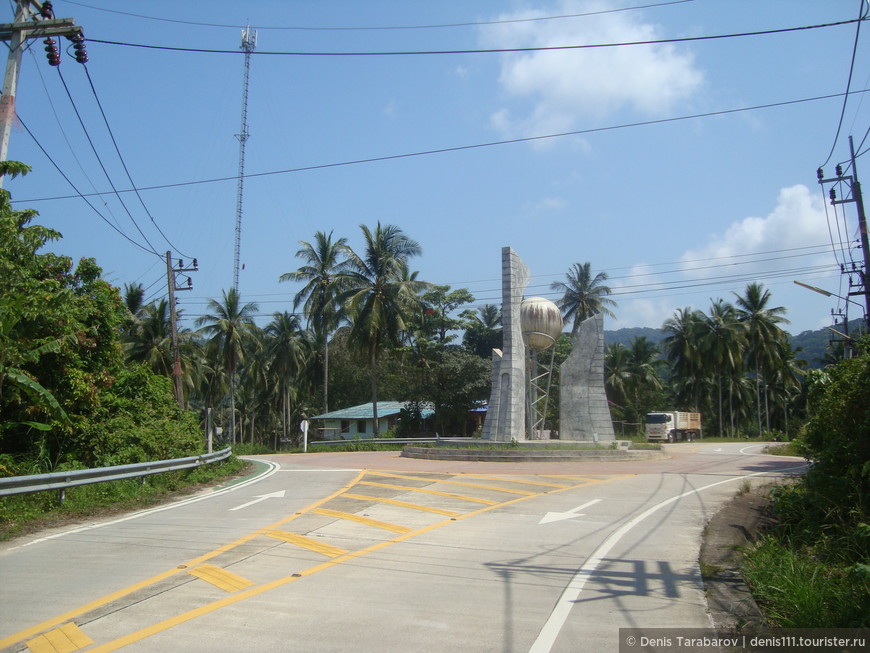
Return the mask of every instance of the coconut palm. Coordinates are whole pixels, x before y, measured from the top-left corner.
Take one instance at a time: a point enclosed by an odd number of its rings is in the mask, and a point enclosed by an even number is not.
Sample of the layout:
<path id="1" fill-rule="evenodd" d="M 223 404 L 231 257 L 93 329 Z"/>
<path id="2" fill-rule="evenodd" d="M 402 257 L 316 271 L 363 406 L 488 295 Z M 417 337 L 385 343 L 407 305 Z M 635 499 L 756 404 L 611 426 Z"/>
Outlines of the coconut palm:
<path id="1" fill-rule="evenodd" d="M 676 311 L 675 315 L 664 322 L 662 328 L 667 334 L 662 343 L 663 350 L 672 367 L 675 398 L 678 409 L 700 410 L 706 384 L 706 375 L 703 363 L 703 356 L 699 343 L 699 333 L 704 317 L 702 312 L 686 307 Z"/>
<path id="2" fill-rule="evenodd" d="M 146 305 L 136 310 L 136 319 L 133 323 L 124 341 L 124 349 L 128 361 L 145 362 L 155 373 L 166 376 L 170 376 L 173 368 L 173 360 L 171 326 L 168 301 L 163 299 L 158 302 Z"/>
<path id="3" fill-rule="evenodd" d="M 723 386 L 728 385 L 731 379 L 741 376 L 745 360 L 743 354 L 748 345 L 745 326 L 740 322 L 735 307 L 719 298 L 711 306 L 709 316 L 705 316 L 699 326 L 699 343 L 703 356 L 704 366 L 709 376 L 715 377 L 717 382 L 719 431 L 721 437 L 723 422 Z"/>
<path id="4" fill-rule="evenodd" d="M 340 314 L 336 299 L 342 272 L 349 249 L 345 237 L 333 241 L 331 231 L 328 235 L 321 231 L 316 231 L 313 244 L 300 240 L 301 248 L 296 252 L 296 256 L 305 262 L 298 270 L 280 275 L 279 281 L 293 281 L 304 282 L 305 286 L 294 296 L 294 309 L 304 304 L 303 308 L 309 327 L 313 332 L 317 343 L 323 352 L 323 404 L 324 412 L 328 412 L 328 347 L 329 335 L 337 326 L 340 320 Z"/>
<path id="5" fill-rule="evenodd" d="M 237 366 L 245 360 L 245 341 L 254 324 L 253 317 L 259 306 L 252 302 L 242 304 L 240 296 L 235 288 L 223 291 L 223 298 L 221 302 L 209 298 L 206 314 L 197 319 L 196 323 L 202 334 L 208 338 L 207 345 L 225 373 L 229 381 L 230 403 L 231 443 L 236 444 L 235 388 Z"/>
<path id="6" fill-rule="evenodd" d="M 349 249 L 346 270 L 341 274 L 345 290 L 338 297 L 351 322 L 350 342 L 366 352 L 370 365 L 371 398 L 375 433 L 379 432 L 377 409 L 377 386 L 376 369 L 381 346 L 389 343 L 397 344 L 419 300 L 417 293 L 424 285 L 408 273 L 408 259 L 421 253 L 422 249 L 418 243 L 404 234 L 399 227 L 392 225 L 382 226 L 379 221 L 373 231 L 361 224 L 365 243 L 362 256 Z"/>
<path id="7" fill-rule="evenodd" d="M 313 343 L 309 333 L 302 330 L 298 317 L 287 312 L 273 314 L 273 319 L 264 330 L 269 337 L 265 348 L 270 364 L 270 375 L 280 395 L 282 407 L 282 419 L 283 439 L 287 439 L 289 435 L 289 424 L 291 397 L 300 386 Z"/>
<path id="8" fill-rule="evenodd" d="M 573 320 L 572 325 L 572 335 L 576 333 L 581 323 L 588 318 L 599 313 L 603 313 L 611 317 L 616 315 L 606 307 L 617 305 L 614 301 L 607 296 L 611 294 L 611 289 L 603 283 L 609 278 L 605 272 L 599 272 L 593 278 L 590 262 L 581 264 L 576 263 L 570 268 L 565 281 L 556 281 L 551 284 L 551 289 L 563 293 L 562 297 L 557 303 L 562 311 L 565 321 Z"/>
<path id="9" fill-rule="evenodd" d="M 738 317 L 748 330 L 746 334 L 749 345 L 748 362 L 755 370 L 757 416 L 759 437 L 762 431 L 761 388 L 762 380 L 767 381 L 784 362 L 779 356 L 781 350 L 777 345 L 787 337 L 778 324 L 789 323 L 784 316 L 787 310 L 783 307 L 768 307 L 772 295 L 762 284 L 754 282 L 747 285 L 743 297 L 735 293 Z M 767 428 L 770 428 L 768 415 Z"/>

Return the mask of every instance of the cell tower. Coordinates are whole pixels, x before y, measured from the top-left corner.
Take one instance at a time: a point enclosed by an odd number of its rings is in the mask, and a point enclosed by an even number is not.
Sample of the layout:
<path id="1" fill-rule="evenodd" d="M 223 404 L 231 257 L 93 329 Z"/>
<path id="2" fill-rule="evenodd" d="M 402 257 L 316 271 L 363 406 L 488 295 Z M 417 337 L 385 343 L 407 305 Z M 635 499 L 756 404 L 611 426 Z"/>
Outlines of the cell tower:
<path id="1" fill-rule="evenodd" d="M 243 198 L 245 155 L 246 142 L 249 137 L 247 118 L 248 95 L 250 64 L 250 57 L 256 46 L 257 35 L 256 30 L 246 27 L 242 32 L 240 49 L 245 52 L 244 63 L 241 126 L 241 132 L 236 135 L 240 144 L 235 235 L 233 285 L 234 290 L 238 293 L 239 287 L 239 277 L 241 229 L 243 210 Z"/>

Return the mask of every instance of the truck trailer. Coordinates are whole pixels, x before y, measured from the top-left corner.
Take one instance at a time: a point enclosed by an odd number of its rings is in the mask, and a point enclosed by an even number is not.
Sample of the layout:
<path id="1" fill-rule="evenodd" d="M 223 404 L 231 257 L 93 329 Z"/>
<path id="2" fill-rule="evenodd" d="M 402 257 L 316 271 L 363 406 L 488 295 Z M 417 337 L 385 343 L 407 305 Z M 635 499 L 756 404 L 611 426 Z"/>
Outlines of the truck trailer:
<path id="1" fill-rule="evenodd" d="M 646 416 L 646 436 L 648 442 L 674 442 L 682 440 L 690 441 L 701 436 L 701 413 L 693 412 L 671 411 L 650 412 Z"/>

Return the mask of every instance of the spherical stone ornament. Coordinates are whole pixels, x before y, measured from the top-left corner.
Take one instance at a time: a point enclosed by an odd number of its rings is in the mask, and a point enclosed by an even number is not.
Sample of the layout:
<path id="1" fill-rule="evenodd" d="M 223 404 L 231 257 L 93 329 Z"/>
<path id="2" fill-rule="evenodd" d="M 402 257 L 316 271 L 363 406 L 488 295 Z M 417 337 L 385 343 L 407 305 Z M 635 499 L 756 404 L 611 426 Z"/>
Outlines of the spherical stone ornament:
<path id="1" fill-rule="evenodd" d="M 562 332 L 563 322 L 560 310 L 554 302 L 542 297 L 533 297 L 523 300 L 520 311 L 521 328 L 526 345 L 532 349 L 541 351 L 551 348 Z"/>

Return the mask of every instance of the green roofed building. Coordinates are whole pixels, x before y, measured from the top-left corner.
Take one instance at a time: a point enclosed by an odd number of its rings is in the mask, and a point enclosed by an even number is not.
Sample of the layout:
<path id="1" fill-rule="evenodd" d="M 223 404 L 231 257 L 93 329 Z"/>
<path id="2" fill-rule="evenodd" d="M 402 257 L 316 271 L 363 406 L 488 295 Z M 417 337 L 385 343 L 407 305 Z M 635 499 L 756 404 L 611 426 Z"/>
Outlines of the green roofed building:
<path id="1" fill-rule="evenodd" d="M 318 438 L 328 440 L 363 438 L 371 438 L 375 436 L 373 425 L 373 404 L 369 402 L 364 404 L 329 412 L 311 417 Z M 406 406 L 406 402 L 392 401 L 379 401 L 377 405 L 380 432 L 384 432 L 393 428 L 398 420 L 402 409 Z M 423 418 L 431 417 L 435 412 L 430 409 L 425 409 L 421 412 Z"/>

